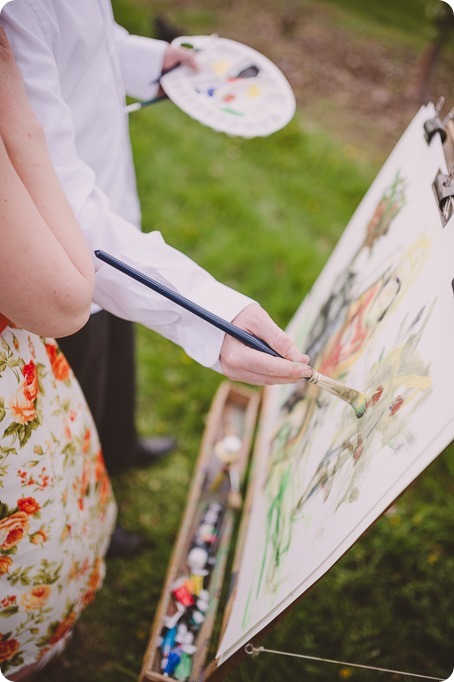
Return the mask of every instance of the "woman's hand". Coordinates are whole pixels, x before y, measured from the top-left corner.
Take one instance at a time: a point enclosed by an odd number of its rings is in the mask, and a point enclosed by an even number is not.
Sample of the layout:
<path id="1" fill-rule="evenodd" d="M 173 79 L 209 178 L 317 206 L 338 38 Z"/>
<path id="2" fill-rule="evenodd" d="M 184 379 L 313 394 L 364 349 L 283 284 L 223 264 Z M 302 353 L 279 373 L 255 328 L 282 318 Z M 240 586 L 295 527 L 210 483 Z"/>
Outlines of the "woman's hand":
<path id="1" fill-rule="evenodd" d="M 309 357 L 301 353 L 287 334 L 277 326 L 268 314 L 257 304 L 250 304 L 232 321 L 235 325 L 251 333 L 264 341 L 280 354 L 283 358 L 277 358 L 262 352 L 251 349 L 232 337 L 226 335 L 221 351 L 220 359 L 223 373 L 232 380 L 261 385 L 294 383 L 311 376 L 313 369 L 308 365 Z"/>

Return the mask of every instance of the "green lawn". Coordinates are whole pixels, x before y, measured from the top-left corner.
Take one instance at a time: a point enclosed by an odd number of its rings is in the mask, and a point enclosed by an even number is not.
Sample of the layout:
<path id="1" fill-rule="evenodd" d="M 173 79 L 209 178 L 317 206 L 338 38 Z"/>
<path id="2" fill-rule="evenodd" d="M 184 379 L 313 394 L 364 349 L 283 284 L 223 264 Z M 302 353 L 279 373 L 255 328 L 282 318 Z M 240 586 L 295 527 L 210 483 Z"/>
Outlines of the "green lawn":
<path id="1" fill-rule="evenodd" d="M 169 243 L 185 252 L 222 281 L 259 300 L 281 326 L 286 325 L 321 270 L 347 222 L 384 161 L 383 150 L 345 141 L 341 132 L 298 112 L 293 121 L 283 130 L 269 138 L 246 141 L 219 135 L 191 120 L 167 101 L 131 115 L 131 129 L 145 229 L 159 229 Z M 454 450 L 450 448 L 429 468 L 395 506 L 393 514 L 385 515 L 313 589 L 305 596 L 262 643 L 271 648 L 448 678 L 453 668 L 453 498 Z M 122 682 L 137 679 L 173 542 L 176 535 L 210 403 L 222 377 L 197 365 L 176 347 L 150 331 L 138 327 L 139 389 L 139 429 L 144 435 L 174 433 L 179 441 L 178 451 L 149 469 L 124 474 L 113 480 L 123 524 L 148 538 L 148 549 L 136 558 L 108 560 L 106 583 L 93 604 L 85 612 L 70 650 L 38 679 L 42 682 Z M 423 45 L 425 38 L 415 34 L 427 4 L 421 0 L 369 3 L 358 0 L 326 0 L 325 7 L 334 8 L 346 26 Z M 350 679 L 356 682 L 400 677 L 265 655 L 244 661 L 227 679 L 231 680 L 284 682 Z M 175 19 L 194 33 L 214 31 L 217 15 L 230 4 L 213 1 L 207 4 L 153 2 L 154 12 L 173 8 Z M 133 31 L 150 33 L 150 5 L 144 0 L 115 0 L 114 7 L 118 20 Z M 264 2 L 271 11 L 278 5 Z"/>

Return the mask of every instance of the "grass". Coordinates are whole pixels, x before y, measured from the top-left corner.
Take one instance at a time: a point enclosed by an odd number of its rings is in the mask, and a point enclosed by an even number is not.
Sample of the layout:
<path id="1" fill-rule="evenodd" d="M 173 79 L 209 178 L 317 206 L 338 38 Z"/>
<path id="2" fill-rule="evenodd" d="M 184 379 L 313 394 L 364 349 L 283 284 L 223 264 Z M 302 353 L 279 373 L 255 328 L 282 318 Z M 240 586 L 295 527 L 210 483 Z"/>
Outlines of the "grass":
<path id="1" fill-rule="evenodd" d="M 246 141 L 219 135 L 200 126 L 167 102 L 151 107 L 131 117 L 131 129 L 145 229 L 160 229 L 168 242 L 190 256 L 220 280 L 259 300 L 282 327 L 286 325 L 322 268 L 343 229 L 383 161 L 380 148 L 373 153 L 359 144 L 343 143 L 341 135 L 298 113 L 288 127 L 269 138 Z M 401 499 L 293 609 L 262 642 L 268 648 L 447 677 L 452 669 L 453 610 L 452 606 L 453 544 L 452 540 L 454 451 L 449 447 Z M 137 679 L 204 428 L 204 419 L 221 376 L 195 365 L 181 350 L 150 331 L 138 327 L 138 356 L 139 360 L 138 423 L 142 434 L 176 433 L 179 441 L 178 451 L 148 470 L 127 473 L 113 479 L 123 525 L 141 533 L 148 541 L 148 549 L 136 558 L 108 560 L 106 582 L 94 603 L 86 610 L 69 651 L 41 675 L 40 682 L 122 682 Z M 233 681 L 333 680 L 350 679 L 354 682 L 399 678 L 265 654 L 245 661 L 226 679 Z M 421 16 L 425 3 L 421 0 L 366 4 L 357 0 L 326 0 L 347 21 L 376 32 L 406 35 Z M 175 17 L 195 32 L 210 32 L 224 3 L 214 2 L 205 7 L 179 2 Z M 115 0 L 116 18 L 134 32 L 149 33 L 149 5 L 143 0 Z M 153 3 L 156 12 L 174 3 Z"/>

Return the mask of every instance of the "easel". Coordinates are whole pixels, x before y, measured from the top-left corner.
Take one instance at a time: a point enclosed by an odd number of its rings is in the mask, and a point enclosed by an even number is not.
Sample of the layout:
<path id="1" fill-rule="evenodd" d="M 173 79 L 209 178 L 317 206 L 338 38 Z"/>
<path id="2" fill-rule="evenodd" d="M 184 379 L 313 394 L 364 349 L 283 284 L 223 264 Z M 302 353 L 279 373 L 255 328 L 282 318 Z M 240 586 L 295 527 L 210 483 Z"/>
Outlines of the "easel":
<path id="1" fill-rule="evenodd" d="M 222 504 L 226 509 L 220 540 L 216 552 L 216 562 L 209 581 L 210 603 L 203 623 L 197 635 L 197 650 L 193 657 L 190 680 L 218 680 L 246 654 L 243 648 L 239 650 L 220 666 L 216 660 L 207 663 L 207 656 L 212 635 L 235 524 L 235 510 L 228 506 L 229 487 L 227 479 L 218 491 L 212 491 L 211 485 L 219 470 L 219 461 L 216 456 L 216 444 L 228 435 L 238 436 L 242 443 L 237 462 L 239 479 L 244 479 L 262 395 L 258 392 L 225 382 L 220 387 L 214 399 L 210 410 L 186 507 L 170 562 L 161 598 L 155 617 L 140 676 L 140 682 L 166 682 L 175 678 L 163 674 L 161 667 L 160 639 L 166 616 L 172 616 L 175 612 L 171 596 L 173 586 L 178 577 L 187 572 L 186 558 L 204 507 L 210 500 Z M 442 190 L 434 184 L 434 192 L 439 204 L 440 213 L 444 212 L 449 220 L 454 212 L 454 122 L 450 117 L 442 124 L 437 116 L 430 122 L 427 143 L 430 144 L 431 136 L 441 134 L 440 126 L 444 132 L 443 150 L 446 158 L 447 174 L 440 171 L 443 178 Z M 231 574 L 231 591 L 224 611 L 221 629 L 221 636 L 225 629 L 233 602 L 235 580 L 239 567 L 245 539 L 247 523 L 252 501 L 253 486 L 249 485 L 244 506 Z M 265 627 L 255 639 L 261 639 L 293 606 L 288 606 L 274 621 Z M 262 397 L 266 400 L 266 388 Z"/>

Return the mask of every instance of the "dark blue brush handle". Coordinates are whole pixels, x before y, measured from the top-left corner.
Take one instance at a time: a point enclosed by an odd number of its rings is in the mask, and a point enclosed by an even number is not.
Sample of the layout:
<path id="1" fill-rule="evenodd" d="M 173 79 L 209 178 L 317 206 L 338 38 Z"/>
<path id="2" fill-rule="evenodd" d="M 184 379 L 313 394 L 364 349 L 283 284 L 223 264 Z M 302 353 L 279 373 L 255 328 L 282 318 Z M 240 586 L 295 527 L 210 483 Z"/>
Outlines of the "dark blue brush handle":
<path id="1" fill-rule="evenodd" d="M 107 253 L 101 250 L 95 250 L 96 257 L 132 278 L 148 287 L 177 304 L 236 339 L 255 350 L 263 352 L 276 357 L 283 357 L 278 353 L 265 342 L 252 334 L 230 323 L 156 281 Z"/>

